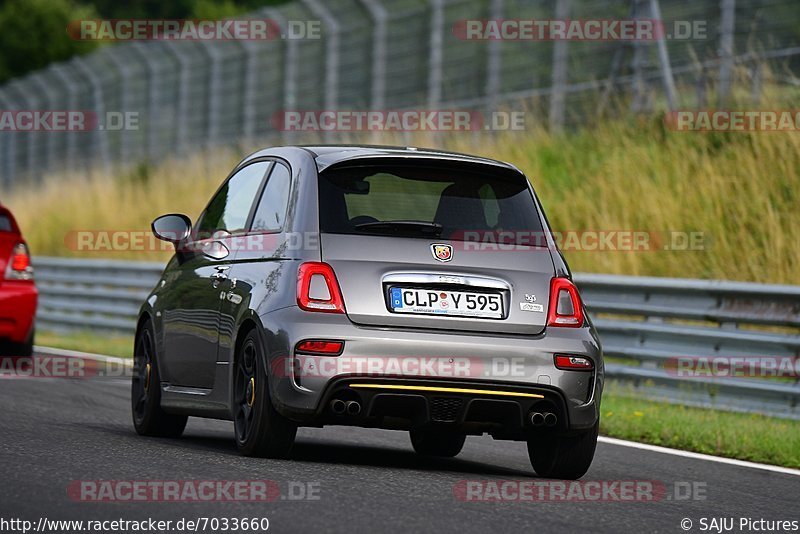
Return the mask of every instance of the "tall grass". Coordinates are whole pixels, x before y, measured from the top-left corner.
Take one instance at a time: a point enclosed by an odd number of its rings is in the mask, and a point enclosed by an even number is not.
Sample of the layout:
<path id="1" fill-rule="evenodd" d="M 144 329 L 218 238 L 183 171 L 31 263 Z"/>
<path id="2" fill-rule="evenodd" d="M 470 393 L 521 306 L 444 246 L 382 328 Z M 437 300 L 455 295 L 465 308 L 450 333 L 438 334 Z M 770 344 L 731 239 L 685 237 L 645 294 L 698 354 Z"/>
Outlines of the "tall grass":
<path id="1" fill-rule="evenodd" d="M 617 250 L 568 250 L 565 254 L 573 270 L 625 274 L 709 278 L 800 284 L 800 135 L 787 132 L 714 134 L 667 131 L 659 118 L 604 123 L 578 132 L 555 135 L 543 131 L 513 132 L 491 136 L 461 133 L 413 138 L 415 144 L 468 152 L 512 162 L 528 175 L 538 193 L 554 229 L 561 232 L 630 231 L 650 233 L 654 246 L 645 251 Z M 17 216 L 35 255 L 54 255 L 165 260 L 170 252 L 77 252 L 68 237 L 76 230 L 147 230 L 153 217 L 166 212 L 183 212 L 195 217 L 241 155 L 218 149 L 185 159 L 169 161 L 152 168 L 143 167 L 106 176 L 49 175 L 42 187 L 14 190 L 4 200 Z M 700 232 L 703 240 L 701 250 L 663 250 L 673 232 Z M 377 141 L 407 145 L 408 139 L 385 138 Z"/>

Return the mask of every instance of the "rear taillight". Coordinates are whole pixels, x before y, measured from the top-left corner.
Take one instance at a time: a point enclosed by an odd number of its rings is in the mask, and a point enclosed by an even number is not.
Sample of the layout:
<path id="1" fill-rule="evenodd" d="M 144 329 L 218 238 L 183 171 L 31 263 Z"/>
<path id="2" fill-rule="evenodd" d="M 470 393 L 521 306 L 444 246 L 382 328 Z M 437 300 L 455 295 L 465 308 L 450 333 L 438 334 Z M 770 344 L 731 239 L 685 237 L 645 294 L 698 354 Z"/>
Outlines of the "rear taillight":
<path id="1" fill-rule="evenodd" d="M 33 280 L 33 270 L 28 249 L 24 243 L 19 243 L 14 247 L 6 269 L 5 278 L 11 280 Z"/>
<path id="2" fill-rule="evenodd" d="M 590 359 L 580 356 L 564 355 L 556 354 L 554 357 L 555 366 L 559 369 L 564 370 L 589 370 L 593 369 L 593 363 Z"/>
<path id="3" fill-rule="evenodd" d="M 345 343 L 338 341 L 316 340 L 306 340 L 300 342 L 296 345 L 295 352 L 298 354 L 305 354 L 320 355 L 335 356 L 341 354 Z"/>
<path id="4" fill-rule="evenodd" d="M 569 279 L 559 277 L 551 279 L 550 298 L 547 326 L 572 327 L 579 327 L 583 325 L 584 321 L 583 309 L 580 297 L 577 288 Z"/>
<path id="5" fill-rule="evenodd" d="M 330 265 L 320 262 L 307 262 L 300 265 L 298 272 L 297 299 L 298 305 L 301 309 L 308 311 L 335 313 L 345 313 L 344 303 L 336 276 Z"/>

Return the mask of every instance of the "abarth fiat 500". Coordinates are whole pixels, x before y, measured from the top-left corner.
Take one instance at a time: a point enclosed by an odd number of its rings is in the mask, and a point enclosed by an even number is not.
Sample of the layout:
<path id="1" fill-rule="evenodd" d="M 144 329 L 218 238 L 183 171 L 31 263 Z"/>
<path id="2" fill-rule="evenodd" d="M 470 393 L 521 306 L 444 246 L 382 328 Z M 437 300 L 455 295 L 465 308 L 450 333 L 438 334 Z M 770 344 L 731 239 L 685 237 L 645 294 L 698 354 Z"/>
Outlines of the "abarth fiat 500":
<path id="1" fill-rule="evenodd" d="M 468 435 L 489 434 L 497 439 L 526 441 L 534 471 L 544 477 L 579 479 L 591 465 L 597 440 L 604 365 L 600 344 L 566 263 L 553 240 L 543 209 L 526 176 L 512 165 L 488 159 L 433 150 L 361 146 L 290 146 L 262 150 L 247 157 L 235 167 L 195 222 L 180 213 L 161 216 L 151 225 L 156 237 L 174 243 L 176 251 L 140 311 L 135 344 L 132 407 L 135 429 L 143 435 L 180 436 L 190 415 L 233 420 L 236 444 L 245 456 L 287 457 L 299 426 L 349 425 L 409 431 L 412 446 L 419 454 L 449 457 L 459 454 Z"/>

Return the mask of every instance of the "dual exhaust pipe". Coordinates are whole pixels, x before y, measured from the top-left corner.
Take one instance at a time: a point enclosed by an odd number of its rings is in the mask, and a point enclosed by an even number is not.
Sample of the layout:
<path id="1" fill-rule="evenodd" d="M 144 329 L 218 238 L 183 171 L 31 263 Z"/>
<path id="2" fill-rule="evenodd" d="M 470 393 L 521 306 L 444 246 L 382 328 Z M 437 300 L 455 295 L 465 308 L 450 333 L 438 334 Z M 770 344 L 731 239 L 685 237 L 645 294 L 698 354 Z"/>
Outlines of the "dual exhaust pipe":
<path id="1" fill-rule="evenodd" d="M 330 404 L 330 409 L 334 414 L 339 415 L 358 416 L 361 412 L 361 404 L 357 401 L 345 401 L 341 399 L 333 399 Z M 538 427 L 542 426 L 549 427 L 557 426 L 558 418 L 553 412 L 532 412 L 529 416 L 529 421 L 532 426 Z"/>
<path id="2" fill-rule="evenodd" d="M 537 427 L 541 426 L 552 427 L 556 425 L 558 421 L 557 417 L 554 413 L 548 412 L 543 413 L 539 412 L 532 412 L 529 416 L 529 421 L 531 425 Z"/>
<path id="3" fill-rule="evenodd" d="M 339 415 L 358 416 L 361 412 L 361 404 L 357 401 L 346 401 L 339 399 L 333 399 L 330 404 L 330 409 L 334 414 Z"/>

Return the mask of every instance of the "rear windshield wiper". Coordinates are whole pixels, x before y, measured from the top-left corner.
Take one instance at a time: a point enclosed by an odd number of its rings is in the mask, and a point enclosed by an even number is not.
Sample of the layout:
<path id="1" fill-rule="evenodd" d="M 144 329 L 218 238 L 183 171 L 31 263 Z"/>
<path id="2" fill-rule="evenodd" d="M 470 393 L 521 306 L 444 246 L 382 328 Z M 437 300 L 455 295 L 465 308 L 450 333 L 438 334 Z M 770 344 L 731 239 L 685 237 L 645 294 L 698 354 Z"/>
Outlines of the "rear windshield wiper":
<path id="1" fill-rule="evenodd" d="M 439 236 L 442 232 L 443 226 L 437 223 L 424 221 L 406 220 L 395 220 L 393 221 L 380 221 L 368 222 L 355 225 L 356 229 L 361 232 L 377 232 L 387 234 L 398 234 L 402 235 L 415 234 L 420 234 L 430 236 Z"/>

